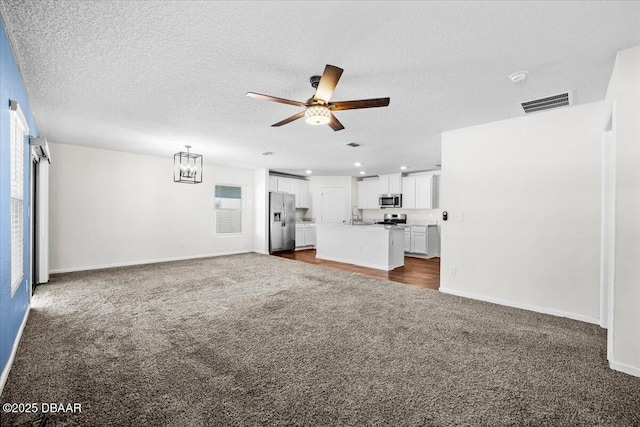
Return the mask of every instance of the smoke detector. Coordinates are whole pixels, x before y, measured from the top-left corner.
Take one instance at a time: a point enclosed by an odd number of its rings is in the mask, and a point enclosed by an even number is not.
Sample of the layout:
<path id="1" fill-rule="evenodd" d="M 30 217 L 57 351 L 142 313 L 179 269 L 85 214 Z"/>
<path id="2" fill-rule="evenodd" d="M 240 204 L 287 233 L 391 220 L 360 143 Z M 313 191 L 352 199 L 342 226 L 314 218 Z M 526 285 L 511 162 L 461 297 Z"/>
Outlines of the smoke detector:
<path id="1" fill-rule="evenodd" d="M 517 71 L 519 72 L 512 73 L 509 77 L 512 83 L 520 83 L 524 81 L 527 77 L 528 73 L 527 71 Z"/>

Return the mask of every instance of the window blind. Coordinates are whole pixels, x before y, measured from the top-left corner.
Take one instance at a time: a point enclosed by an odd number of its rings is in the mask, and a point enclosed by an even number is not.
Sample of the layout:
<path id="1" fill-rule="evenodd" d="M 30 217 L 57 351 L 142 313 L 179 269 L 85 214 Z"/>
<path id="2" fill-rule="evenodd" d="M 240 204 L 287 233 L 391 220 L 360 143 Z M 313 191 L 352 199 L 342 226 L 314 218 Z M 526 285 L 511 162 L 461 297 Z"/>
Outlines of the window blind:
<path id="1" fill-rule="evenodd" d="M 243 225 L 243 210 L 242 187 L 237 186 L 215 185 L 215 234 L 237 234 L 242 233 Z"/>
<path id="2" fill-rule="evenodd" d="M 28 132 L 28 127 L 18 106 L 10 111 L 10 152 L 11 198 L 10 208 L 11 212 L 11 228 L 10 232 L 11 236 L 11 295 L 13 295 L 22 282 L 24 275 L 24 160 L 24 141 L 25 136 Z"/>

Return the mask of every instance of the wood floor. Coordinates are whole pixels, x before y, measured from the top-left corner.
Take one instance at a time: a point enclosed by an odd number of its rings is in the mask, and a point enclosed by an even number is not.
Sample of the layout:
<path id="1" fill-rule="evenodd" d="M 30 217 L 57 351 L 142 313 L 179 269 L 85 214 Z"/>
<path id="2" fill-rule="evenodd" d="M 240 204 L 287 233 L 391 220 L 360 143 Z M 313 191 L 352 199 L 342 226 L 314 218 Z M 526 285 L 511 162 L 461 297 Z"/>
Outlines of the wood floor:
<path id="1" fill-rule="evenodd" d="M 332 261 L 317 259 L 315 249 L 310 249 L 291 252 L 278 253 L 273 255 L 298 261 L 325 266 L 351 272 L 356 272 L 368 276 L 380 278 L 419 287 L 438 290 L 440 282 L 440 258 L 422 259 L 424 258 L 405 257 L 405 265 L 391 271 L 387 271 Z"/>

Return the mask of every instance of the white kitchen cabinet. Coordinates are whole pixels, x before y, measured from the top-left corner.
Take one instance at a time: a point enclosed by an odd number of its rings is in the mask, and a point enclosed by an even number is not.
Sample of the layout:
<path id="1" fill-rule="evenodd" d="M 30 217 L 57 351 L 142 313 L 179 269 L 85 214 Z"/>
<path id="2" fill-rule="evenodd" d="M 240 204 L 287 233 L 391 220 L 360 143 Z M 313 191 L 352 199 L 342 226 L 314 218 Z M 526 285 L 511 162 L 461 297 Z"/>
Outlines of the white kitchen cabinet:
<path id="1" fill-rule="evenodd" d="M 404 233 L 404 251 L 407 252 L 411 252 L 411 235 L 410 228 L 405 228 Z"/>
<path id="2" fill-rule="evenodd" d="M 412 226 L 410 231 L 411 239 L 411 252 L 414 253 L 427 255 L 427 227 L 417 226 Z"/>
<path id="3" fill-rule="evenodd" d="M 378 179 L 374 179 L 372 180 L 364 180 L 358 182 L 358 209 L 379 209 L 379 198 L 380 192 Z"/>
<path id="4" fill-rule="evenodd" d="M 402 173 L 397 173 L 395 174 L 389 174 L 379 175 L 379 194 L 398 194 L 402 193 Z"/>
<path id="5" fill-rule="evenodd" d="M 371 180 L 367 181 L 368 185 L 367 197 L 368 209 L 379 209 L 379 197 L 380 193 L 379 184 L 379 179 L 374 179 L 376 180 Z"/>
<path id="6" fill-rule="evenodd" d="M 415 209 L 415 204 L 416 194 L 415 196 L 416 188 L 416 184 L 415 177 L 403 177 L 402 188 L 402 207 L 405 209 Z"/>
<path id="7" fill-rule="evenodd" d="M 310 204 L 309 181 L 300 180 L 298 181 L 297 206 L 295 207 L 304 208 L 310 208 Z"/>
<path id="8" fill-rule="evenodd" d="M 296 248 L 309 247 L 315 246 L 316 238 L 316 228 L 315 224 L 310 224 L 298 223 L 296 225 L 295 240 L 296 244 Z"/>
<path id="9" fill-rule="evenodd" d="M 436 224 L 426 226 L 411 226 L 410 229 L 405 229 L 405 252 L 409 255 L 413 254 L 418 255 L 425 255 L 430 258 L 440 256 L 440 238 Z"/>
<path id="10" fill-rule="evenodd" d="M 402 206 L 405 209 L 431 209 L 436 208 L 435 203 L 435 195 L 436 191 L 435 186 L 435 179 L 433 175 L 420 175 L 418 176 L 408 176 L 403 178 L 402 189 L 403 189 L 402 194 L 403 195 Z"/>
<path id="11" fill-rule="evenodd" d="M 295 244 L 296 248 L 305 246 L 305 231 L 304 224 L 296 224 L 295 231 Z"/>
<path id="12" fill-rule="evenodd" d="M 305 246 L 315 246 L 316 240 L 316 229 L 315 225 L 314 225 L 309 224 L 305 226 L 304 234 L 305 236 Z"/>
<path id="13" fill-rule="evenodd" d="M 278 177 L 277 182 L 277 191 L 280 192 L 291 193 L 290 179 L 286 178 L 282 178 Z"/>
<path id="14" fill-rule="evenodd" d="M 357 203 L 358 209 L 368 209 L 368 186 L 366 181 L 358 181 L 357 184 L 358 192 L 358 196 Z"/>
<path id="15" fill-rule="evenodd" d="M 437 226 L 428 226 L 427 241 L 427 255 L 430 257 L 440 257 L 441 253 L 440 252 L 440 235 Z"/>
<path id="16" fill-rule="evenodd" d="M 299 201 L 298 180 L 292 179 L 288 179 L 289 183 L 289 190 L 288 192 L 295 195 L 295 207 L 298 208 Z"/>
<path id="17" fill-rule="evenodd" d="M 269 191 L 283 192 L 295 195 L 295 208 L 310 208 L 310 202 L 309 185 L 308 181 L 300 179 L 293 179 L 284 177 L 270 176 L 269 179 Z"/>
<path id="18" fill-rule="evenodd" d="M 379 175 L 379 188 L 380 194 L 388 194 L 390 193 L 389 188 L 389 175 Z"/>
<path id="19" fill-rule="evenodd" d="M 269 191 L 272 192 L 278 192 L 277 185 L 278 178 L 274 176 L 269 176 Z"/>
<path id="20" fill-rule="evenodd" d="M 433 209 L 433 176 L 416 176 L 416 188 L 415 192 L 416 196 L 415 201 L 415 209 Z"/>

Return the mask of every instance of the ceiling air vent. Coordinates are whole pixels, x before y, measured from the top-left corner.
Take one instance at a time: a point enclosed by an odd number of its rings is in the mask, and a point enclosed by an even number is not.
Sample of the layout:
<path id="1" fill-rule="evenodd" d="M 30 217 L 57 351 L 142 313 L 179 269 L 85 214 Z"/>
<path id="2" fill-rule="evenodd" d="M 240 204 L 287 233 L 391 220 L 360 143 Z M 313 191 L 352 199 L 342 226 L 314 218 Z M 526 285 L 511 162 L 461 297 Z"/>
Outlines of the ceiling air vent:
<path id="1" fill-rule="evenodd" d="M 524 102 L 520 103 L 525 113 L 529 113 L 541 111 L 560 107 L 572 105 L 572 91 L 567 92 L 542 98 Z"/>
<path id="2" fill-rule="evenodd" d="M 352 148 L 358 147 L 361 145 L 355 142 L 352 142 L 350 143 L 345 144 L 350 147 L 354 147 Z"/>

